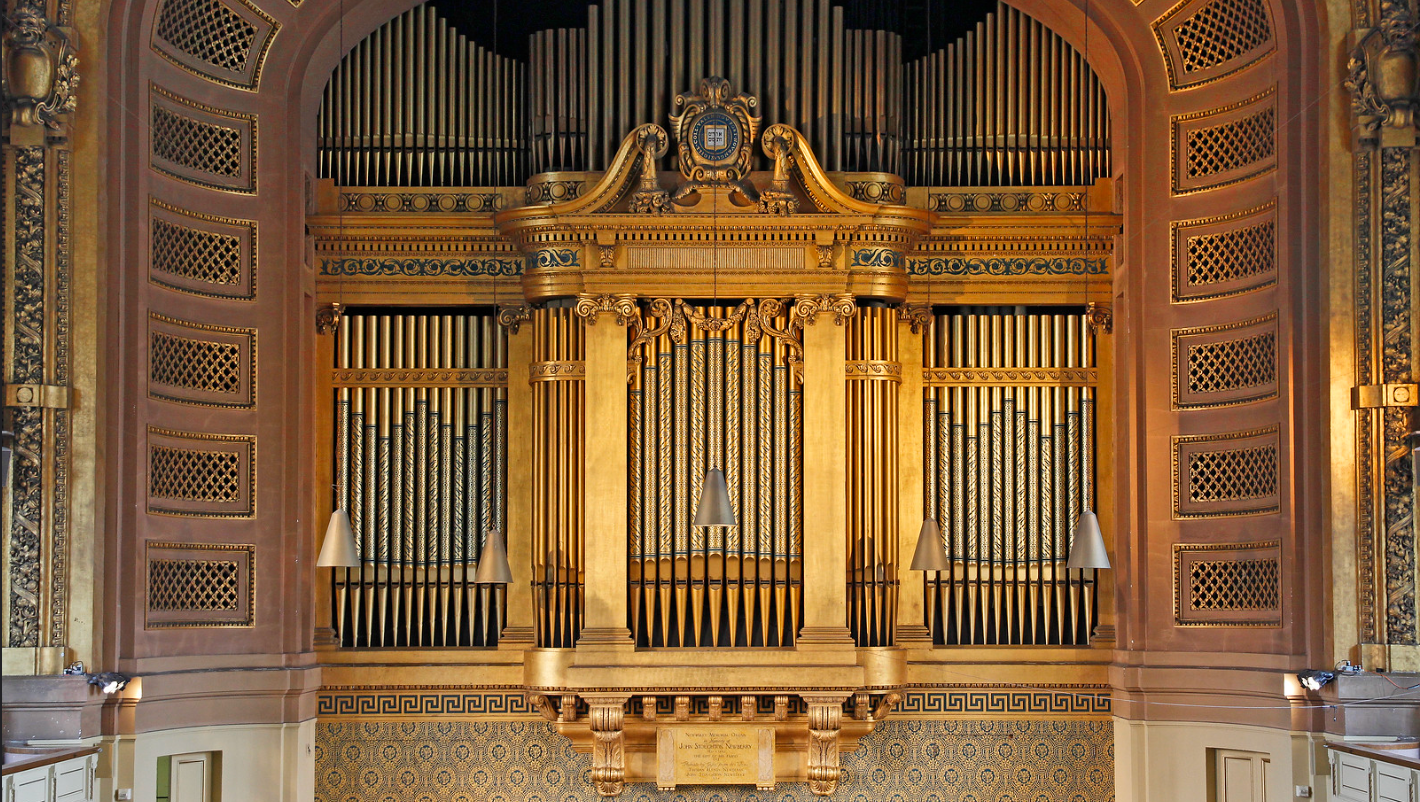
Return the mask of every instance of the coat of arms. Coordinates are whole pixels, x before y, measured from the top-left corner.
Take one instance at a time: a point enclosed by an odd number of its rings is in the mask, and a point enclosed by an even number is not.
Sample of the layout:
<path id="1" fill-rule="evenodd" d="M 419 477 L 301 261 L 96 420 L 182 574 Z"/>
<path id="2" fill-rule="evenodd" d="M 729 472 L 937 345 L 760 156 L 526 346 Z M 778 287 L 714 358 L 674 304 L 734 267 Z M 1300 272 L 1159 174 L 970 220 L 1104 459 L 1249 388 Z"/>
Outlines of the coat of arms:
<path id="1" fill-rule="evenodd" d="M 676 200 L 703 189 L 722 188 L 737 190 L 749 200 L 757 200 L 756 191 L 749 181 L 752 145 L 756 137 L 761 118 L 751 113 L 757 103 L 756 97 L 734 93 L 729 82 L 719 76 L 703 79 L 698 95 L 678 94 L 674 100 L 679 112 L 670 115 L 671 128 L 678 142 L 678 164 L 685 181 L 673 196 Z"/>

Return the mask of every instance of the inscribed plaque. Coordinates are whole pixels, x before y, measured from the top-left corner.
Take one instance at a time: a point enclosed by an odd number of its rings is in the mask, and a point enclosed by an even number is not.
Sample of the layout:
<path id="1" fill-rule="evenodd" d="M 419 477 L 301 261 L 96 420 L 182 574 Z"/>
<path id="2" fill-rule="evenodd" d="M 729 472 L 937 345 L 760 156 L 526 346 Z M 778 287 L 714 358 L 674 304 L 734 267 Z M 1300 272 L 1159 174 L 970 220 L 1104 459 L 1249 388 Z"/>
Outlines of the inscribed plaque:
<path id="1" fill-rule="evenodd" d="M 700 725 L 689 727 L 660 727 L 657 734 L 658 787 L 669 789 L 681 784 L 713 785 L 754 785 L 760 788 L 772 788 L 774 783 L 774 728 L 749 725 Z"/>

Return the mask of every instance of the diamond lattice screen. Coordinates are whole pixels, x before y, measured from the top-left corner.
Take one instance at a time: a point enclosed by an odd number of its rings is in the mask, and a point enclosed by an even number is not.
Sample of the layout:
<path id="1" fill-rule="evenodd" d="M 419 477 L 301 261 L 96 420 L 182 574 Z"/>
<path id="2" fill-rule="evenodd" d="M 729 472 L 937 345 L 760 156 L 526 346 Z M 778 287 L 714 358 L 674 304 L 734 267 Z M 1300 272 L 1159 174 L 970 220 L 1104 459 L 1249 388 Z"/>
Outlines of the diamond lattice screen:
<path id="1" fill-rule="evenodd" d="M 1191 237 L 1187 241 L 1187 277 L 1189 285 L 1206 285 L 1243 280 L 1275 269 L 1275 221 L 1268 220 L 1259 224 L 1222 232 Z"/>
<path id="2" fill-rule="evenodd" d="M 1191 502 L 1202 503 L 1268 498 L 1276 495 L 1278 486 L 1278 461 L 1276 445 L 1267 445 L 1254 448 L 1199 452 L 1190 455 L 1188 463 L 1188 491 Z"/>
<path id="3" fill-rule="evenodd" d="M 172 448 L 164 446 L 153 446 L 150 453 L 149 494 L 154 497 L 190 501 L 232 503 L 241 500 L 241 457 L 236 453 Z"/>
<path id="4" fill-rule="evenodd" d="M 235 345 L 175 336 L 162 332 L 153 332 L 150 347 L 151 378 L 155 382 L 188 389 L 227 394 L 237 393 L 241 387 L 241 367 L 240 348 Z"/>
<path id="5" fill-rule="evenodd" d="M 217 0 L 168 0 L 160 13 L 156 31 L 157 36 L 193 58 L 222 69 L 238 72 L 246 70 L 258 32 L 256 27 Z"/>
<path id="6" fill-rule="evenodd" d="M 240 238 L 191 228 L 154 218 L 151 235 L 151 256 L 154 269 L 190 280 L 220 285 L 238 285 L 241 281 Z"/>
<path id="7" fill-rule="evenodd" d="M 1280 605 L 1278 561 L 1274 559 L 1236 560 L 1197 561 L 1190 565 L 1190 579 L 1192 591 L 1190 604 L 1193 610 L 1262 610 L 1277 609 Z"/>
<path id="8" fill-rule="evenodd" d="M 1260 335 L 1233 340 L 1189 346 L 1187 352 L 1188 390 L 1194 394 L 1217 393 L 1251 387 L 1270 385 L 1276 382 L 1276 332 L 1267 332 Z"/>
<path id="9" fill-rule="evenodd" d="M 1238 169 L 1273 156 L 1275 147 L 1274 131 L 1275 123 L 1275 109 L 1267 108 L 1255 114 L 1225 123 L 1188 132 L 1187 137 L 1187 174 L 1189 178 L 1200 178 Z"/>
<path id="10" fill-rule="evenodd" d="M 153 106 L 151 134 L 153 154 L 157 157 L 190 169 L 235 179 L 241 176 L 241 133 L 235 129 L 203 122 L 177 114 L 161 106 Z"/>
<path id="11" fill-rule="evenodd" d="M 1185 74 L 1195 73 L 1237 58 L 1267 43 L 1272 37 L 1270 22 L 1263 0 L 1214 0 L 1178 26 L 1175 33 Z"/>
<path id="12" fill-rule="evenodd" d="M 188 560 L 151 560 L 149 564 L 148 583 L 148 604 L 151 611 L 226 611 L 238 609 L 241 598 L 241 573 L 239 563 L 232 561 Z"/>

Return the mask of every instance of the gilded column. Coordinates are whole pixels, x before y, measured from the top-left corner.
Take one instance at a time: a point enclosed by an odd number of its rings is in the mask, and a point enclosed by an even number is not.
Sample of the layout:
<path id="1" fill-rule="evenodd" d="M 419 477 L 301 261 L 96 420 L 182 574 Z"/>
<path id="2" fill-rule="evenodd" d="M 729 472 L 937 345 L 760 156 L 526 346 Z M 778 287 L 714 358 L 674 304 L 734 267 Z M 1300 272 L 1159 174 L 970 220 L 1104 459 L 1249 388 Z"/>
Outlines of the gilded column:
<path id="1" fill-rule="evenodd" d="M 507 623 L 499 639 L 499 646 L 520 648 L 533 642 L 534 616 L 532 536 L 533 456 L 527 448 L 511 448 L 507 450 L 506 531 L 507 554 L 513 579 L 507 590 Z M 520 325 L 532 316 L 528 307 L 512 307 L 499 310 L 499 323 L 508 329 L 507 348 L 508 387 L 507 396 L 507 443 L 523 444 L 532 442 L 534 408 L 530 370 L 534 360 L 533 333 L 531 326 Z"/>
<path id="2" fill-rule="evenodd" d="M 586 321 L 586 419 L 590 424 L 585 433 L 586 455 L 594 455 L 595 469 L 585 474 L 586 593 L 585 622 L 578 644 L 632 644 L 627 622 L 627 585 L 628 477 L 627 324 L 638 312 L 633 296 L 580 296 L 576 306 L 577 316 Z"/>
<path id="3" fill-rule="evenodd" d="M 813 540 L 804 545 L 804 620 L 799 639 L 799 645 L 851 645 L 852 640 L 846 625 L 846 553 L 842 547 L 847 531 L 847 511 L 845 498 L 847 443 L 845 423 L 845 321 L 857 311 L 852 296 L 818 296 L 797 299 L 792 315 L 796 324 L 804 327 L 804 432 L 803 457 L 804 497 L 803 532 L 812 533 Z M 835 325 L 819 319 L 820 313 L 832 311 Z"/>
<path id="4" fill-rule="evenodd" d="M 898 528 L 897 566 L 900 585 L 896 637 L 899 644 L 930 642 L 930 634 L 925 626 L 924 609 L 925 573 L 909 569 L 916 547 L 916 537 L 926 513 L 924 465 L 925 406 L 923 372 L 923 339 L 930 320 L 930 308 L 913 306 L 901 308 L 898 322 L 897 341 L 901 380 L 897 387 L 898 399 L 897 411 L 898 465 L 897 488 L 899 505 L 897 510 Z"/>

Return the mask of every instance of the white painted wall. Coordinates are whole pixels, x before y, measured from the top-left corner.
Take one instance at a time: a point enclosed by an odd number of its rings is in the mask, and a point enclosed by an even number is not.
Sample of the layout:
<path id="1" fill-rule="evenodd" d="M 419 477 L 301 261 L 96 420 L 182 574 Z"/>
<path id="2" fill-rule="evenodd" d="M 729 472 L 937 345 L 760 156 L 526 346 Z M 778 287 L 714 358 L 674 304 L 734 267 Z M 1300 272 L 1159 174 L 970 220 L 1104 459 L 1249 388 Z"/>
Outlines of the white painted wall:
<path id="1" fill-rule="evenodd" d="M 1321 734 L 1249 726 L 1185 722 L 1139 722 L 1115 717 L 1116 802 L 1211 802 L 1208 788 L 1210 748 L 1267 754 L 1269 762 L 1267 802 L 1295 802 L 1295 786 L 1311 786 L 1311 802 L 1325 802 L 1329 785 L 1328 768 Z M 1216 802 L 1247 802 L 1247 800 L 1220 800 Z"/>

